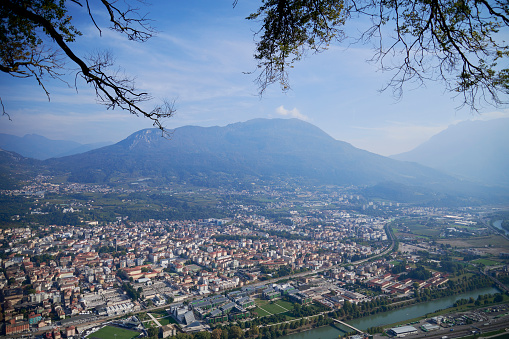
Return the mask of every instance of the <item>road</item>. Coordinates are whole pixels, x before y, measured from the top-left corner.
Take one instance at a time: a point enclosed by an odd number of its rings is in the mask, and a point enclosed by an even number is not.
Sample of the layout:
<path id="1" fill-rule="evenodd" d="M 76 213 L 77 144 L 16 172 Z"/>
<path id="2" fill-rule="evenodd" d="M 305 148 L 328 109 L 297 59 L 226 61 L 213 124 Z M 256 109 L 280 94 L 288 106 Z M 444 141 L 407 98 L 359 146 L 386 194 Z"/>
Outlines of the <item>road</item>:
<path id="1" fill-rule="evenodd" d="M 332 269 L 337 268 L 343 266 L 356 266 L 367 261 L 383 256 L 391 252 L 394 247 L 395 243 L 394 239 L 391 232 L 389 230 L 387 225 L 383 228 L 385 228 L 386 233 L 391 242 L 390 246 L 382 252 L 376 255 L 370 256 L 370 257 L 353 262 L 334 265 L 330 267 L 323 268 L 316 270 L 303 272 L 282 277 L 275 278 L 251 284 L 248 286 L 257 286 L 274 283 L 282 279 L 291 279 L 309 275 L 323 272 Z"/>
<path id="2" fill-rule="evenodd" d="M 509 328 L 509 317 L 505 317 L 499 319 L 491 320 L 488 325 L 483 325 L 487 322 L 482 322 L 469 325 L 465 325 L 457 326 L 452 327 L 453 331 L 449 329 L 445 329 L 426 333 L 422 333 L 422 332 L 417 335 L 413 335 L 407 336 L 411 339 L 423 338 L 430 339 L 440 339 L 446 335 L 449 339 L 459 338 L 472 335 L 472 331 L 476 331 L 476 333 L 486 333 Z"/>
<path id="3" fill-rule="evenodd" d="M 351 265 L 355 266 L 365 262 L 385 255 L 389 253 L 394 247 L 395 242 L 391 232 L 389 230 L 386 224 L 385 229 L 386 233 L 391 242 L 390 246 L 382 252 L 376 255 L 360 260 L 353 262 L 340 264 L 316 270 L 303 272 L 286 276 L 258 282 L 249 285 L 252 286 L 256 286 L 274 283 L 282 279 L 292 279 L 309 275 L 323 272 L 332 269 L 337 268 L 342 266 Z M 121 316 L 111 316 L 109 317 L 103 317 L 99 319 L 95 319 L 92 321 L 73 324 L 75 326 L 94 325 L 98 325 L 101 323 L 115 319 Z M 153 307 L 151 308 L 147 308 L 141 311 L 131 312 L 131 314 L 136 314 L 144 312 L 149 312 L 156 309 L 160 309 L 163 307 Z M 197 300 L 207 297 L 208 296 L 193 296 L 186 300 L 192 299 Z M 170 306 L 180 304 L 180 302 L 176 302 L 168 305 L 164 305 L 164 308 L 169 308 Z M 42 334 L 46 331 L 33 332 L 30 334 L 38 335 Z M 69 327 L 70 325 L 73 323 L 69 323 Z"/>

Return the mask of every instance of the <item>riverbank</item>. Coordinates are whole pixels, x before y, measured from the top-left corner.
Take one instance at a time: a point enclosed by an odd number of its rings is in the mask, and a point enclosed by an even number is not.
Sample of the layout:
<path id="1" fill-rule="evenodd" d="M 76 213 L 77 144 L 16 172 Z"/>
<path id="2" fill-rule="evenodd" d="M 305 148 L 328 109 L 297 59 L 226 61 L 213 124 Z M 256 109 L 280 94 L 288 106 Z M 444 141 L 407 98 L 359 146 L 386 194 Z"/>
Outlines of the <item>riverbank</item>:
<path id="1" fill-rule="evenodd" d="M 395 310 L 376 314 L 371 316 L 345 321 L 349 324 L 364 331 L 371 327 L 382 327 L 387 328 L 392 324 L 407 323 L 412 319 L 420 319 L 437 311 L 444 312 L 452 306 L 459 299 L 467 299 L 472 298 L 476 299 L 480 295 L 499 293 L 499 290 L 492 287 L 488 287 L 464 293 L 457 295 L 429 301 L 413 305 Z M 299 333 L 288 335 L 281 338 L 287 339 L 329 339 L 336 338 L 340 335 L 350 332 L 350 329 L 337 326 L 326 326 Z M 451 309 L 451 312 L 455 311 Z"/>
<path id="2" fill-rule="evenodd" d="M 405 325 L 413 323 L 417 323 L 423 320 L 439 316 L 456 313 L 462 313 L 484 309 L 487 307 L 492 307 L 502 305 L 507 305 L 509 302 L 509 296 L 503 294 L 503 301 L 499 302 L 493 302 L 486 305 L 481 305 L 477 306 L 474 304 L 469 304 L 461 305 L 456 307 L 452 307 L 444 309 L 418 317 L 411 319 L 401 321 L 383 326 L 384 329 L 389 328 Z"/>
<path id="3" fill-rule="evenodd" d="M 502 220 L 491 221 L 491 225 L 500 232 L 500 234 L 509 239 L 509 231 L 502 227 L 502 224 L 503 220 Z"/>

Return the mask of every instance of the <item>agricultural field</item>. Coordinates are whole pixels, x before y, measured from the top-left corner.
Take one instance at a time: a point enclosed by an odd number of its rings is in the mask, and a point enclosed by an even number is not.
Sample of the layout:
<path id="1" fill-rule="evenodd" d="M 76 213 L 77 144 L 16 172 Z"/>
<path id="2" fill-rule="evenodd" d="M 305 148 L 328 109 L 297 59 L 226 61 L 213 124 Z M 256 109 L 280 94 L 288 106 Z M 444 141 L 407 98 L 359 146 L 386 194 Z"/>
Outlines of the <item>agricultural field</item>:
<path id="1" fill-rule="evenodd" d="M 447 244 L 454 248 L 462 249 L 463 248 L 476 248 L 493 255 L 498 256 L 500 252 L 509 252 L 509 241 L 503 237 L 499 235 L 491 235 L 484 237 L 476 237 L 456 239 L 438 240 L 437 242 L 441 244 L 447 245 Z"/>
<path id="2" fill-rule="evenodd" d="M 486 259 L 482 258 L 484 259 L 477 259 L 472 261 L 472 263 L 481 264 L 485 265 L 486 266 L 493 266 L 502 264 L 498 261 L 490 260 L 491 259 Z"/>
<path id="3" fill-rule="evenodd" d="M 397 222 L 393 227 L 396 237 L 400 238 L 409 237 L 427 238 L 429 239 L 434 238 L 438 238 L 442 231 L 445 225 L 439 224 L 433 222 L 422 220 L 406 219 L 402 219 Z"/>
<path id="4" fill-rule="evenodd" d="M 97 338 L 102 339 L 129 339 L 138 337 L 140 333 L 138 332 L 120 328 L 111 326 L 106 326 L 98 331 L 91 334 L 86 338 L 93 339 Z"/>

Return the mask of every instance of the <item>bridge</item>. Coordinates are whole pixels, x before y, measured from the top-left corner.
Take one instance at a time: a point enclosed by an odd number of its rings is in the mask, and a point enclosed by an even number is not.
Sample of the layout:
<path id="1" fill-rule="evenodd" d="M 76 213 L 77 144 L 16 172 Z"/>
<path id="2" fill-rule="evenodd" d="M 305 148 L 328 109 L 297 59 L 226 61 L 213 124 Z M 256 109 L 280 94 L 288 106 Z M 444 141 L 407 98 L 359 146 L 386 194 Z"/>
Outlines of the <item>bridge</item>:
<path id="1" fill-rule="evenodd" d="M 354 327 L 353 326 L 336 319 L 332 318 L 332 320 L 351 329 L 355 331 L 360 334 L 364 334 L 364 332 Z"/>

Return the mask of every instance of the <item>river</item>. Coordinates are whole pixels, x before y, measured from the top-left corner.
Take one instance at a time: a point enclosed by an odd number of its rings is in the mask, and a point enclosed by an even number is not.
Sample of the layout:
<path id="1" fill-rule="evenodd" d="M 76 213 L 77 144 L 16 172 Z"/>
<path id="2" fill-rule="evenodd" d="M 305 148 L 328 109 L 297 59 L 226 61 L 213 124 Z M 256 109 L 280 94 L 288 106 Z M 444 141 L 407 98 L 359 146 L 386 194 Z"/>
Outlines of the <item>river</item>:
<path id="1" fill-rule="evenodd" d="M 497 221 L 493 222 L 493 226 L 500 230 L 507 236 L 509 236 L 509 232 L 506 230 L 501 226 L 502 224 L 502 220 L 495 220 Z"/>
<path id="2" fill-rule="evenodd" d="M 432 312 L 450 307 L 459 299 L 472 297 L 476 299 L 478 295 L 500 293 L 498 289 L 492 287 L 488 287 L 456 295 L 430 301 L 391 311 L 377 314 L 370 316 L 347 321 L 347 323 L 361 330 L 365 330 L 370 327 L 386 325 L 394 323 L 419 317 Z M 284 339 L 333 339 L 338 337 L 338 335 L 345 335 L 340 330 L 332 326 L 326 326 L 282 337 Z M 339 326 L 347 332 L 352 330 Z"/>

